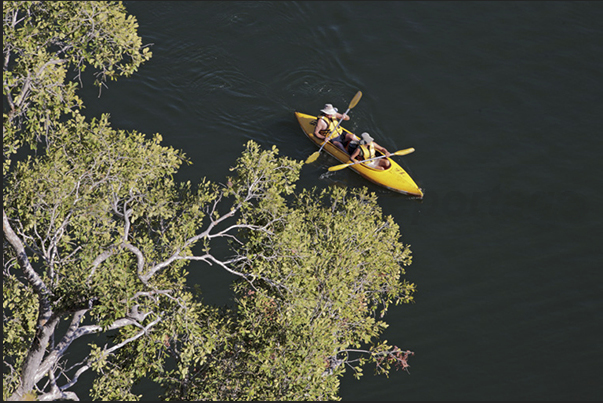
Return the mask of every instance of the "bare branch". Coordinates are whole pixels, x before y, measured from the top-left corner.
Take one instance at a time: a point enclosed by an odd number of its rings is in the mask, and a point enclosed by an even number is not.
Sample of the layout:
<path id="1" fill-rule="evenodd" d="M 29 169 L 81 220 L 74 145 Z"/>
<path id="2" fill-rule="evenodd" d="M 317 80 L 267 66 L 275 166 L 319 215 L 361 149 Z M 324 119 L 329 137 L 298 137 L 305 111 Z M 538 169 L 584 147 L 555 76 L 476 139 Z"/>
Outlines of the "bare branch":
<path id="1" fill-rule="evenodd" d="M 90 365 L 87 364 L 78 369 L 73 378 L 69 382 L 62 386 L 60 388 L 61 391 L 64 391 L 70 388 L 77 383 L 78 380 L 80 376 L 90 368 Z M 66 376 L 64 372 L 63 371 L 63 375 Z M 72 392 L 68 392 L 66 393 L 70 393 Z"/>
<path id="2" fill-rule="evenodd" d="M 106 250 L 96 257 L 94 261 L 92 262 L 92 266 L 90 270 L 90 273 L 87 279 L 87 283 L 89 283 L 99 265 L 103 263 L 107 259 L 115 254 L 116 250 L 114 247 L 109 248 L 111 249 Z"/>
<path id="3" fill-rule="evenodd" d="M 114 346 L 109 349 L 106 350 L 107 355 L 112 353 L 118 349 L 135 340 L 148 333 L 149 330 L 162 320 L 160 316 L 143 328 L 140 332 L 133 336 Z"/>
<path id="4" fill-rule="evenodd" d="M 38 367 L 35 376 L 35 383 L 39 382 L 52 367 L 54 366 L 74 340 L 78 338 L 76 335 L 81 320 L 88 309 L 81 309 L 76 312 L 73 317 L 70 325 L 65 335 L 59 343 L 52 350 Z"/>
<path id="5" fill-rule="evenodd" d="M 148 279 L 151 277 L 143 274 L 145 259 L 143 253 L 138 248 L 127 242 L 123 242 L 121 245 L 131 252 L 134 253 L 137 259 L 137 272 L 139 277 L 144 284 L 148 286 Z"/>
<path id="6" fill-rule="evenodd" d="M 6 238 L 16 252 L 18 260 L 26 276 L 29 283 L 41 299 L 41 303 L 46 315 L 45 317 L 47 320 L 50 315 L 51 310 L 48 298 L 52 293 L 47 287 L 39 275 L 34 270 L 28 258 L 23 244 L 20 239 L 13 230 L 7 216 L 3 208 L 3 230 Z"/>
<path id="7" fill-rule="evenodd" d="M 54 388 L 51 392 L 38 396 L 37 400 L 42 401 L 70 400 L 75 401 L 80 401 L 80 400 L 76 393 L 69 391 L 64 391 L 59 388 Z"/>

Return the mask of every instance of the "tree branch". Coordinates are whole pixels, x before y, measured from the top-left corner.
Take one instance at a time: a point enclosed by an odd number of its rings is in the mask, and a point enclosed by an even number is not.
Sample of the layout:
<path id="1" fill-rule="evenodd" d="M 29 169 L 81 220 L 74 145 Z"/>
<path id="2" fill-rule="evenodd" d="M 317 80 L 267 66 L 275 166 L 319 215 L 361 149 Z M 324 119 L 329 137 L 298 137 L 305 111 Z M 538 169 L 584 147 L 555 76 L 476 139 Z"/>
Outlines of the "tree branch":
<path id="1" fill-rule="evenodd" d="M 79 310 L 75 313 L 68 329 L 61 341 L 50 353 L 39 366 L 35 376 L 35 383 L 39 382 L 58 362 L 58 361 L 73 342 L 82 336 L 99 332 L 103 330 L 102 326 L 95 325 L 91 325 L 80 327 L 80 323 L 83 317 L 89 308 Z M 141 328 L 143 334 L 160 321 L 160 317 L 145 327 L 140 324 L 151 312 L 142 313 L 138 311 L 138 307 L 136 304 L 130 311 L 127 317 L 116 320 L 106 330 L 115 330 L 126 326 L 133 325 Z M 137 336 L 129 339 L 106 351 L 110 353 L 142 335 L 142 333 Z M 64 391 L 78 380 L 72 380 L 69 385 L 59 388 Z M 87 369 L 80 369 L 77 374 L 80 374 Z"/>
<path id="2" fill-rule="evenodd" d="M 59 343 L 46 357 L 37 369 L 35 376 L 35 383 L 39 382 L 57 362 L 62 357 L 64 353 L 76 338 L 77 339 L 76 333 L 79 327 L 80 322 L 84 315 L 89 309 L 79 309 L 74 315 L 67 331 L 65 335 Z"/>
<path id="3" fill-rule="evenodd" d="M 96 270 L 100 264 L 101 264 L 105 261 L 110 257 L 114 255 L 116 251 L 115 247 L 110 247 L 109 249 L 104 251 L 96 257 L 91 266 L 90 273 L 87 279 L 87 283 L 89 283 L 94 275 Z"/>
<path id="4" fill-rule="evenodd" d="M 42 401 L 70 400 L 75 401 L 80 401 L 80 400 L 76 393 L 68 391 L 64 391 L 59 388 L 54 388 L 51 392 L 38 396 L 37 400 Z"/>
<path id="5" fill-rule="evenodd" d="M 28 258 L 23 244 L 20 239 L 13 230 L 7 216 L 3 208 L 3 229 L 5 237 L 17 254 L 17 258 L 26 276 L 29 283 L 37 294 L 44 300 L 44 308 L 50 311 L 50 305 L 48 301 L 48 296 L 52 295 L 52 293 L 47 287 L 39 275 L 34 270 Z"/>

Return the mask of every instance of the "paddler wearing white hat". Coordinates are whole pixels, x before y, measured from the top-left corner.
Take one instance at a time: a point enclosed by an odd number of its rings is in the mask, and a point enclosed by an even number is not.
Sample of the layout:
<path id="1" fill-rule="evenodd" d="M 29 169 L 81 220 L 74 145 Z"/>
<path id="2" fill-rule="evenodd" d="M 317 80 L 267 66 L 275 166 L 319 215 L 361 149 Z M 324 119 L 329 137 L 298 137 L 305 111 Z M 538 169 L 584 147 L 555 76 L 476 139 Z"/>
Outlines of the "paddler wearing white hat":
<path id="1" fill-rule="evenodd" d="M 344 131 L 339 127 L 335 133 L 335 129 L 340 120 L 350 120 L 350 118 L 347 114 L 343 115 L 339 113 L 337 109 L 331 104 L 325 104 L 322 110 L 320 110 L 321 114 L 318 118 L 313 135 L 322 140 L 329 138 L 331 142 L 345 152 L 344 144 L 345 144 L 354 139 L 354 135 Z"/>
<path id="2" fill-rule="evenodd" d="M 368 132 L 363 132 L 361 135 L 361 139 L 358 143 L 357 147 L 353 151 L 350 158 L 353 162 L 360 162 L 360 161 L 376 157 L 376 150 L 381 152 L 387 157 L 391 157 L 389 151 L 375 142 Z M 381 158 L 369 162 L 370 166 L 376 169 L 383 170 L 389 168 L 391 165 L 390 161 L 386 158 Z"/>

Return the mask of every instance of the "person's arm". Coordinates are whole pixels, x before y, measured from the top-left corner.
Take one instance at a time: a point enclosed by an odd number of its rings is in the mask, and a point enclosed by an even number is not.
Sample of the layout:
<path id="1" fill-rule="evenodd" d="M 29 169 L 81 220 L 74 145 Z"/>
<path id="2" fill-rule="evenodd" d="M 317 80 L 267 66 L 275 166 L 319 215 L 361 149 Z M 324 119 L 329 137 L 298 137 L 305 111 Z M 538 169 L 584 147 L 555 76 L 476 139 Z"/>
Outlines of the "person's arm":
<path id="1" fill-rule="evenodd" d="M 320 131 L 326 129 L 326 123 L 323 121 L 324 120 L 319 118 L 317 121 L 313 135 L 322 140 L 326 139 L 324 138 L 326 137 L 321 134 L 320 135 Z"/>
<path id="2" fill-rule="evenodd" d="M 343 118 L 343 120 L 348 121 L 346 120 L 350 120 L 349 114 L 348 116 L 347 113 L 344 117 L 344 115 L 339 113 L 339 112 L 336 113 L 336 117 L 339 121 L 340 120 Z"/>
<path id="3" fill-rule="evenodd" d="M 381 152 L 385 155 L 387 156 L 385 157 L 390 157 L 391 155 L 387 149 L 382 146 L 381 146 L 375 142 L 373 143 L 376 149 Z"/>
<path id="4" fill-rule="evenodd" d="M 350 159 L 354 162 L 360 162 L 355 158 L 359 155 L 360 151 L 360 146 L 358 146 L 354 151 L 350 157 Z"/>

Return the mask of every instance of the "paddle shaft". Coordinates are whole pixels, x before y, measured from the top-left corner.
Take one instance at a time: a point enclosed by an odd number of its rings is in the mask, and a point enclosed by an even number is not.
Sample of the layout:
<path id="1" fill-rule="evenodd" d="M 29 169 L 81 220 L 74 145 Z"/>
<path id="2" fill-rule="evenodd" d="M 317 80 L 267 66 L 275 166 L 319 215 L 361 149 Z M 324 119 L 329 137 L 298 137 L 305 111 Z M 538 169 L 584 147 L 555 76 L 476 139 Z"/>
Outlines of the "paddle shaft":
<path id="1" fill-rule="evenodd" d="M 332 135 L 337 133 L 337 130 L 340 124 L 343 120 L 349 111 L 350 109 L 348 108 L 346 112 L 345 112 L 332 132 L 329 133 L 329 137 L 325 139 L 318 152 L 322 151 L 323 148 L 329 140 L 333 137 L 335 137 Z"/>
<path id="2" fill-rule="evenodd" d="M 323 148 L 326 144 L 331 138 L 334 133 L 337 133 L 337 130 L 347 114 L 358 102 L 359 101 L 361 96 L 362 96 L 362 92 L 358 91 L 357 93 L 351 101 L 348 108 L 345 113 L 344 113 L 336 126 L 333 131 L 329 133 L 329 137 L 325 139 L 324 143 L 321 146 L 318 152 L 322 151 Z"/>
<path id="3" fill-rule="evenodd" d="M 382 155 L 382 156 L 375 157 L 368 159 L 352 163 L 349 163 L 348 166 L 354 165 L 356 164 L 363 163 L 379 159 L 386 158 L 386 155 Z"/>
<path id="4" fill-rule="evenodd" d="M 368 159 L 351 163 L 343 164 L 335 166 L 328 168 L 329 171 L 334 171 L 346 168 L 350 166 L 375 160 L 384 158 L 388 157 L 386 155 L 382 155 L 382 156 L 375 157 Z M 397 155 L 405 155 L 414 152 L 414 148 L 407 148 L 409 149 L 400 150 L 393 153 L 390 153 L 390 156 Z"/>

